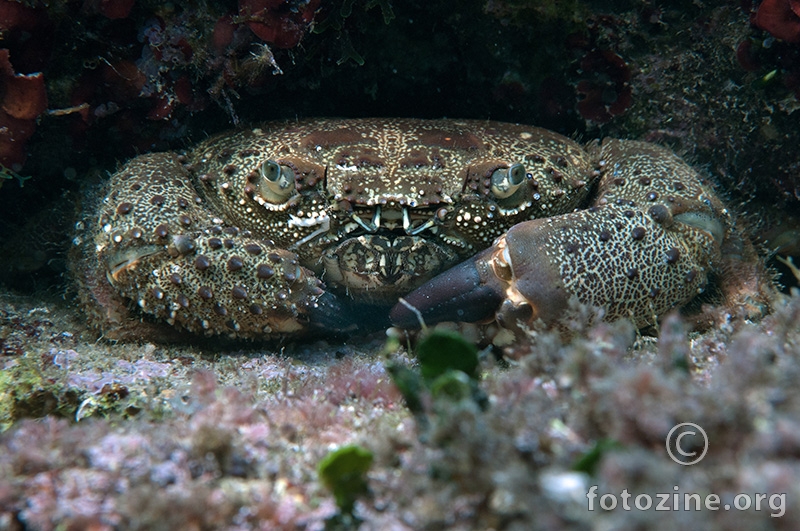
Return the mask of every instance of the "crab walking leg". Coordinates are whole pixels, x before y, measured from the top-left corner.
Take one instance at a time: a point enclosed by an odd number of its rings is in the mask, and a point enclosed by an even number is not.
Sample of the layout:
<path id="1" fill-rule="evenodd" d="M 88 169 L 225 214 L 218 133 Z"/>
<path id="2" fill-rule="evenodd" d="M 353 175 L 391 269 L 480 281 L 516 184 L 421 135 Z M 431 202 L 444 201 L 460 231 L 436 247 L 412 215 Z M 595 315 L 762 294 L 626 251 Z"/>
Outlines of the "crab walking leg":
<path id="1" fill-rule="evenodd" d="M 343 323 L 331 322 L 344 314 L 333 296 L 324 292 L 321 282 L 309 271 L 299 265 L 296 255 L 210 214 L 191 184 L 191 178 L 181 162 L 171 153 L 140 156 L 112 178 L 109 193 L 102 205 L 94 245 L 97 260 L 116 293 L 138 305 L 143 312 L 192 332 L 218 333 L 226 331 L 239 337 L 257 337 L 296 332 L 306 327 L 309 321 L 336 329 Z M 88 296 L 105 296 L 101 291 Z"/>
<path id="2" fill-rule="evenodd" d="M 607 139 L 600 148 L 598 155 L 604 168 L 597 198 L 589 209 L 518 224 L 477 257 L 439 276 L 406 297 L 392 310 L 391 319 L 398 327 L 416 327 L 420 318 L 428 324 L 446 320 L 479 321 L 495 318 L 504 326 L 513 327 L 520 322 L 529 324 L 538 319 L 552 325 L 566 316 L 572 296 L 582 303 L 603 308 L 606 321 L 627 317 L 638 326 L 644 326 L 672 308 L 686 303 L 702 290 L 708 274 L 720 261 L 720 249 L 730 224 L 728 214 L 719 200 L 688 165 L 670 151 L 648 143 Z"/>
<path id="3" fill-rule="evenodd" d="M 228 332 L 232 335 L 255 338 L 297 332 L 306 328 L 312 319 L 316 325 L 325 314 L 337 315 L 339 311 L 332 296 L 326 295 L 320 283 L 312 273 L 298 265 L 296 256 L 286 251 L 269 247 L 250 238 L 217 236 L 217 230 L 225 227 L 212 226 L 196 236 L 190 252 L 177 252 L 171 257 L 169 246 L 165 252 L 142 258 L 141 268 L 122 266 L 112 282 L 122 295 L 137 302 L 143 312 L 192 332 L 215 334 Z M 330 306 L 327 311 L 320 310 L 324 304 Z M 252 251 L 260 249 L 257 256 Z"/>

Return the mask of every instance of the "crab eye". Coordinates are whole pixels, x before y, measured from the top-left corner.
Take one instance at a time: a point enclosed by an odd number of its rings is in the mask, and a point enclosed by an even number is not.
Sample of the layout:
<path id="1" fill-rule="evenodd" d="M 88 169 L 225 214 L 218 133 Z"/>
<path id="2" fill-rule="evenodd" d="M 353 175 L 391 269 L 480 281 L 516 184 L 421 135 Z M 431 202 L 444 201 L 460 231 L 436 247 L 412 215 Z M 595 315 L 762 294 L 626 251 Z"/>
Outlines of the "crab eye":
<path id="1" fill-rule="evenodd" d="M 272 203 L 283 203 L 295 193 L 295 175 L 293 170 L 287 166 L 278 164 L 276 161 L 270 159 L 263 162 L 259 168 L 259 173 L 262 178 L 259 186 L 260 192 L 263 198 Z"/>
<path id="2" fill-rule="evenodd" d="M 507 168 L 499 168 L 492 173 L 491 180 L 491 192 L 498 198 L 503 199 L 509 197 L 514 194 L 525 180 L 526 170 L 522 164 L 516 163 Z"/>

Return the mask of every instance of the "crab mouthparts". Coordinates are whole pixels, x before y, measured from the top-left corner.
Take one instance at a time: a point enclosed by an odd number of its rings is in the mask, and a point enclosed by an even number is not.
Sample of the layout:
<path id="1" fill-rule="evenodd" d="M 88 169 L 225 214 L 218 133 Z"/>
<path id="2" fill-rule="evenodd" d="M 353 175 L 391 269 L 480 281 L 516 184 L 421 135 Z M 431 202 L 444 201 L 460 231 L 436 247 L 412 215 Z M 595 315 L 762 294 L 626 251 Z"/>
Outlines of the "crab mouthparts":
<path id="1" fill-rule="evenodd" d="M 353 211 L 351 218 L 357 225 L 367 233 L 374 233 L 383 228 L 410 236 L 416 236 L 435 226 L 434 212 L 426 212 L 421 216 L 418 212 L 410 213 L 409 207 L 403 205 L 401 209 L 390 206 L 385 209 L 379 205 L 374 208 L 371 218 L 366 217 L 362 211 L 361 215 Z"/>
<path id="2" fill-rule="evenodd" d="M 435 273 L 448 267 L 456 261 L 456 255 L 438 244 L 418 237 L 403 236 L 387 233 L 385 234 L 369 234 L 348 238 L 337 245 L 328 249 L 322 257 L 326 278 L 330 282 L 342 287 L 350 294 L 369 303 L 387 305 L 396 301 L 398 293 L 408 292 L 432 277 Z"/>

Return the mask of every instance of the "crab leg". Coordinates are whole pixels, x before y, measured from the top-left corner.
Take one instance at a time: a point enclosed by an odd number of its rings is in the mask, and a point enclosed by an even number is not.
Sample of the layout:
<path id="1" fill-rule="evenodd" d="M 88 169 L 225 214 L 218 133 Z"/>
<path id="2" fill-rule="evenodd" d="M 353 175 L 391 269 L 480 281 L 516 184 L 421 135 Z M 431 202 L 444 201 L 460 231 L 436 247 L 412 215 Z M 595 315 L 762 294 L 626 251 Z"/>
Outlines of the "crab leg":
<path id="1" fill-rule="evenodd" d="M 94 244 L 100 271 L 105 271 L 108 283 L 123 297 L 134 302 L 146 314 L 193 332 L 218 333 L 225 330 L 238 337 L 259 337 L 297 332 L 311 326 L 340 330 L 348 328 L 347 313 L 333 295 L 326 292 L 314 273 L 299 265 L 295 254 L 209 213 L 191 185 L 191 178 L 183 164 L 173 155 L 164 153 L 139 156 L 117 175 L 103 207 Z M 97 290 L 101 282 L 89 286 L 86 296 L 98 298 L 107 295 Z M 124 315 L 117 326 L 125 328 Z"/>
<path id="2" fill-rule="evenodd" d="M 391 319 L 396 326 L 411 328 L 443 321 L 481 322 L 496 318 L 503 326 L 514 327 L 520 323 L 528 325 L 539 319 L 553 326 L 568 316 L 570 299 L 601 308 L 606 321 L 629 318 L 639 327 L 654 323 L 655 319 L 672 308 L 686 303 L 704 289 L 708 274 L 720 261 L 720 249 L 730 227 L 729 215 L 717 197 L 692 168 L 668 150 L 644 142 L 606 140 L 597 151 L 604 173 L 599 184 L 598 196 L 590 208 L 546 219 L 537 219 L 517 224 L 495 241 L 494 245 L 474 258 L 440 275 L 402 299 L 392 310 Z"/>

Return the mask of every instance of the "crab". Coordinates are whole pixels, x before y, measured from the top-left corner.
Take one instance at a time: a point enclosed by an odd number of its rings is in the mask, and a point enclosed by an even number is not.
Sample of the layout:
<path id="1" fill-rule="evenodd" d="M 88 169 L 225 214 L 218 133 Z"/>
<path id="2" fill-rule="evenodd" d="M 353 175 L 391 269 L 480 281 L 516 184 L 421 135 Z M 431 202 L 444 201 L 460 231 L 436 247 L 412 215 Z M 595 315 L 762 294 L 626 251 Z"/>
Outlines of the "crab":
<path id="1" fill-rule="evenodd" d="M 315 332 L 349 332 L 391 325 L 409 329 L 442 321 L 496 322 L 510 327 L 540 322 L 555 327 L 569 310 L 571 298 L 602 309 L 604 320 L 628 318 L 641 328 L 701 293 L 711 273 L 720 268 L 724 248 L 734 233 L 731 215 L 708 184 L 680 158 L 662 147 L 642 142 L 609 139 L 584 146 L 554 132 L 525 125 L 473 120 L 375 119 L 314 119 L 269 124 L 212 138 L 184 153 L 154 153 L 135 157 L 110 178 L 99 202 L 87 215 L 72 262 L 89 315 L 112 338 L 124 338 L 144 326 L 173 328 L 191 333 L 265 339 Z"/>

